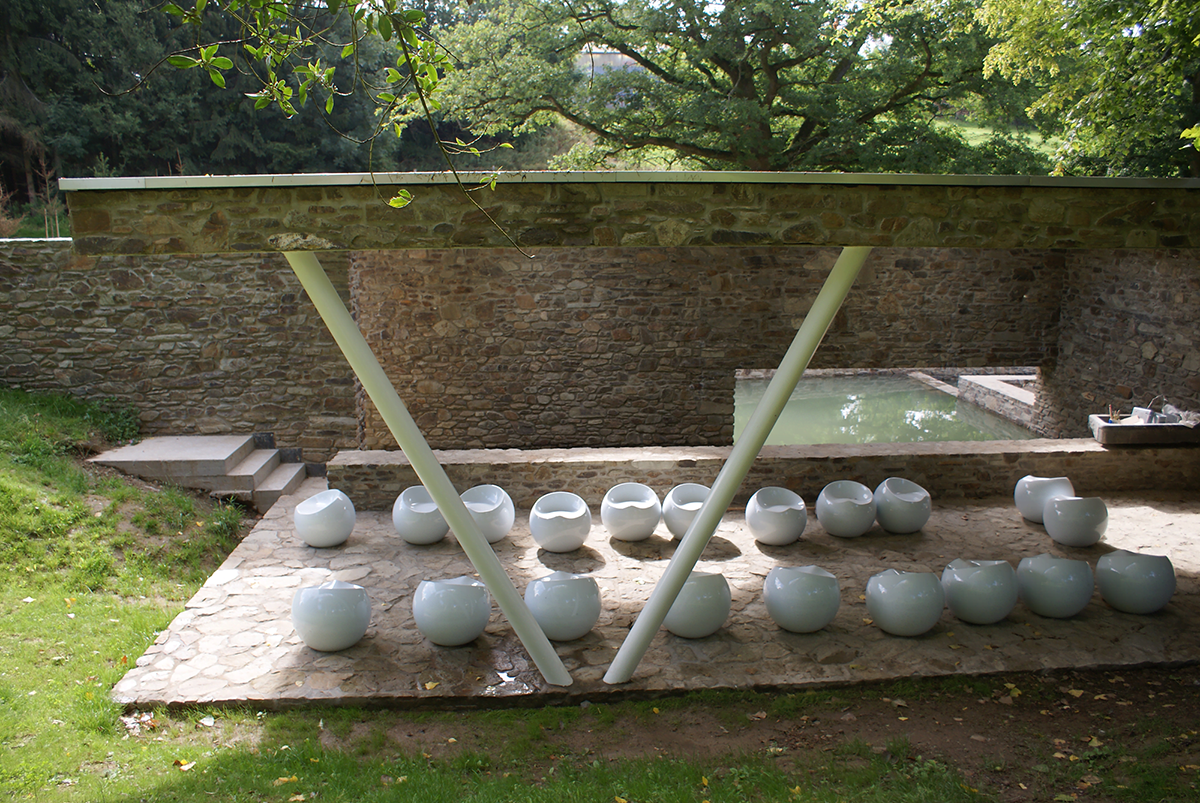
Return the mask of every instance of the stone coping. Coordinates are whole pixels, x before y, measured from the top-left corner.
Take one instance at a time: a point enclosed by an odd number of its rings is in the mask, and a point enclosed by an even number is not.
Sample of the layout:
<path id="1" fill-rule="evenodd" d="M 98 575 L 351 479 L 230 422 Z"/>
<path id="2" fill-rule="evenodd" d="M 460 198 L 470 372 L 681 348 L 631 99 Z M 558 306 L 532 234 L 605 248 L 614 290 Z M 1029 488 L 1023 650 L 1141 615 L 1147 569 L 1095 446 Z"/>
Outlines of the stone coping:
<path id="1" fill-rule="evenodd" d="M 324 173 L 83 178 L 61 178 L 58 183 L 62 191 L 147 190 L 255 187 L 294 187 L 456 184 L 460 177 L 464 184 L 488 183 L 494 175 L 502 182 L 525 184 L 670 183 L 942 186 L 1152 188 L 1200 188 L 1200 179 L 1120 178 L 1077 176 L 955 175 L 740 171 L 568 171 L 464 172 L 457 174 L 439 172 Z"/>
<path id="2" fill-rule="evenodd" d="M 295 537 L 292 518 L 295 505 L 324 486 L 310 478 L 300 492 L 277 503 L 114 688 L 114 699 L 125 706 L 248 705 L 267 709 L 313 704 L 437 708 L 541 705 L 658 696 L 702 689 L 793 690 L 913 677 L 1186 663 L 1200 660 L 1200 503 L 1188 493 L 1116 493 L 1105 496 L 1111 514 L 1105 542 L 1079 550 L 1051 542 L 1042 526 L 1023 520 L 1008 497 L 969 501 L 935 501 L 933 516 L 919 534 L 890 536 L 877 527 L 858 539 L 831 538 L 812 516 L 800 541 L 785 547 L 761 546 L 749 534 L 742 511 L 731 507 L 701 557 L 698 569 L 723 573 L 732 588 L 732 611 L 723 628 L 705 639 L 684 639 L 660 630 L 629 684 L 607 685 L 601 679 L 676 548 L 663 524 L 647 542 L 614 542 L 595 515 L 589 539 L 580 550 L 561 554 L 541 551 L 528 532 L 528 516 L 520 511 L 513 530 L 493 547 L 519 592 L 533 579 L 557 570 L 591 574 L 600 585 L 604 611 L 592 632 L 577 640 L 554 645 L 575 682 L 567 688 L 546 685 L 496 606 L 484 634 L 466 647 L 440 648 L 424 639 L 412 620 L 412 596 L 420 580 L 473 573 L 453 535 L 436 544 L 416 547 L 397 537 L 388 512 L 359 512 L 351 540 L 336 548 L 314 550 Z M 1018 560 L 1045 552 L 1094 563 L 1112 548 L 1170 556 L 1179 584 L 1172 602 L 1155 615 L 1139 616 L 1115 611 L 1096 594 L 1080 615 L 1064 620 L 1041 617 L 1019 603 L 1004 622 L 983 626 L 965 624 L 946 610 L 931 632 L 913 639 L 888 635 L 874 625 L 864 602 L 867 579 L 886 568 L 939 573 L 954 558 Z M 368 588 L 373 616 L 364 640 L 340 653 L 318 653 L 306 647 L 291 626 L 290 602 L 297 589 L 334 578 Z M 839 578 L 841 606 L 831 625 L 812 634 L 787 633 L 770 621 L 762 596 L 763 580 L 773 566 L 820 565 Z"/>
<path id="3" fill-rule="evenodd" d="M 1071 476 L 1078 489 L 1092 495 L 1113 491 L 1162 488 L 1161 477 L 1171 477 L 1170 489 L 1200 489 L 1200 447 L 1105 447 L 1090 438 L 1001 441 L 795 446 L 764 446 L 733 500 L 742 505 L 756 489 L 770 485 L 789 487 L 812 505 L 822 487 L 833 480 L 850 479 L 873 487 L 889 476 L 902 476 L 919 483 L 937 498 L 980 498 L 1010 493 L 1022 476 Z M 452 482 L 462 491 L 476 484 L 498 484 L 506 490 L 519 508 L 529 509 L 539 496 L 552 491 L 571 490 L 597 507 L 608 489 L 621 482 L 635 481 L 650 485 L 661 497 L 682 481 L 711 485 L 733 447 L 630 447 L 620 448 L 445 450 L 434 452 Z M 344 450 L 326 465 L 329 484 L 346 492 L 360 510 L 390 510 L 401 490 L 420 481 L 405 455 L 399 450 Z"/>

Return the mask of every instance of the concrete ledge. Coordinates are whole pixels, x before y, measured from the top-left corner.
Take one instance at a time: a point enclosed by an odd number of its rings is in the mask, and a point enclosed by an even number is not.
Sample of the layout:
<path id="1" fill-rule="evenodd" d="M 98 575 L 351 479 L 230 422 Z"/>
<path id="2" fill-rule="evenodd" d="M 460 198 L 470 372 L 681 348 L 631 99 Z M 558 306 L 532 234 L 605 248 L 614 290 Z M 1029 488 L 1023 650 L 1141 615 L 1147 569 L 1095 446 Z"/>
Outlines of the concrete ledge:
<path id="1" fill-rule="evenodd" d="M 997 375 L 977 376 L 973 375 L 959 377 L 959 399 L 972 403 L 1022 425 L 1028 427 L 1032 424 L 1036 397 L 1035 393 L 1017 384 L 1036 380 L 1036 376 L 1026 375 Z"/>
<path id="2" fill-rule="evenodd" d="M 904 476 L 926 487 L 936 498 L 978 498 L 1010 494 L 1018 479 L 1026 475 L 1069 476 L 1079 491 L 1087 494 L 1162 488 L 1166 477 L 1172 490 L 1200 489 L 1200 447 L 1107 448 L 1090 439 L 1038 439 L 1010 441 L 764 447 L 734 501 L 742 505 L 757 488 L 775 484 L 796 490 L 811 506 L 826 483 L 840 479 L 854 479 L 873 487 L 889 476 Z M 650 448 L 507 450 L 447 450 L 436 453 L 452 482 L 462 491 L 476 484 L 493 483 L 506 488 L 519 508 L 529 509 L 539 496 L 552 491 L 572 490 L 597 507 L 608 489 L 619 482 L 636 481 L 650 485 L 661 496 L 682 481 L 712 484 L 732 447 Z M 328 486 L 345 491 L 360 510 L 390 510 L 401 490 L 420 481 L 401 451 L 343 451 L 328 463 Z"/>

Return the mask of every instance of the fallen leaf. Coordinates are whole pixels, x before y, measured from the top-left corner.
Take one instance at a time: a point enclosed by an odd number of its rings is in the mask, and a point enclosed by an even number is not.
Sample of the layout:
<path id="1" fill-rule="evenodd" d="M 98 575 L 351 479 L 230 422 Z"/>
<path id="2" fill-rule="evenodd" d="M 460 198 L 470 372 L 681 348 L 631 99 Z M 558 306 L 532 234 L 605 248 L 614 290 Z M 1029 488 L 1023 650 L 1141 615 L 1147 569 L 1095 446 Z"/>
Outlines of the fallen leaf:
<path id="1" fill-rule="evenodd" d="M 1067 693 L 1076 698 L 1081 697 L 1085 693 L 1083 690 L 1075 689 L 1068 689 Z"/>
<path id="2" fill-rule="evenodd" d="M 1101 747 L 1104 743 L 1096 737 L 1091 737 L 1088 741 L 1088 746 L 1094 748 Z"/>
<path id="3" fill-rule="evenodd" d="M 215 726 L 215 718 L 211 716 L 206 716 L 199 720 L 198 724 L 204 727 L 210 727 L 210 728 Z"/>
<path id="4" fill-rule="evenodd" d="M 987 738 L 981 735 L 975 734 L 970 736 L 971 740 L 979 742 L 986 742 Z"/>
<path id="5" fill-rule="evenodd" d="M 433 681 L 429 681 L 424 683 L 424 688 L 427 690 L 432 690 L 438 686 L 441 682 Z"/>
<path id="6" fill-rule="evenodd" d="M 767 713 L 764 711 L 761 711 L 748 715 L 748 718 L 752 720 L 762 720 L 767 717 Z"/>
<path id="7" fill-rule="evenodd" d="M 31 597 L 27 597 L 23 599 L 22 600 L 23 603 L 31 603 L 35 602 L 35 599 Z"/>
<path id="8" fill-rule="evenodd" d="M 297 776 L 294 775 L 289 777 L 280 777 L 273 781 L 273 786 L 278 787 L 290 783 L 294 783 L 299 781 Z"/>
<path id="9" fill-rule="evenodd" d="M 292 796 L 288 798 L 289 803 L 301 803 L 307 799 L 306 795 L 301 793 Z"/>
<path id="10" fill-rule="evenodd" d="M 180 759 L 176 759 L 173 764 L 178 767 L 180 771 L 184 771 L 185 772 L 190 770 L 196 765 L 196 761 L 185 762 Z"/>

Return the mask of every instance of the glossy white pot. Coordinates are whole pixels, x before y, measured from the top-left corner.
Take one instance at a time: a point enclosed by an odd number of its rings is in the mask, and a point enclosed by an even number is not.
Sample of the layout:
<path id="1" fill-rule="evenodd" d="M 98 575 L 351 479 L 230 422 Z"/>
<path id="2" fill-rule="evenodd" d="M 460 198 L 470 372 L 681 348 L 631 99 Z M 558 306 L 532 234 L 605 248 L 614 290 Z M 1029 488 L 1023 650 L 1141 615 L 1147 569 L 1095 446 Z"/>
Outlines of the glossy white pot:
<path id="1" fill-rule="evenodd" d="M 291 610 L 293 626 L 307 646 L 317 651 L 330 652 L 342 650 L 354 645 L 363 637 L 370 623 L 371 604 L 366 590 L 361 586 L 334 580 L 318 586 L 304 587 L 297 590 L 293 596 Z"/>
<path id="2" fill-rule="evenodd" d="M 877 512 L 874 496 L 868 487 L 855 481 L 839 480 L 828 484 L 819 494 L 815 507 L 817 519 L 829 534 L 837 537 L 848 538 L 858 537 L 866 533 L 874 525 Z"/>
<path id="3" fill-rule="evenodd" d="M 704 638 L 714 633 L 722 627 L 731 610 L 731 591 L 727 581 L 722 574 L 693 571 L 665 617 L 664 624 L 667 630 L 679 637 L 693 639 Z"/>
<path id="4" fill-rule="evenodd" d="M 416 485 L 405 489 L 398 497 L 393 507 L 392 518 L 394 527 L 403 540 L 410 544 L 419 545 L 432 544 L 444 539 L 450 528 L 424 485 Z"/>
<path id="5" fill-rule="evenodd" d="M 747 525 L 756 541 L 773 546 L 787 546 L 800 538 L 807 524 L 807 513 L 805 504 L 801 496 L 786 488 L 769 485 L 756 491 L 747 503 L 745 515 Z"/>
<path id="6" fill-rule="evenodd" d="M 947 605 L 953 614 L 959 619 L 972 624 L 992 624 L 1003 620 L 1014 608 L 1019 596 L 1017 573 L 1009 562 L 1000 560 L 973 560 L 955 559 L 946 566 L 941 577 L 941 583 L 945 592 Z"/>
<path id="7" fill-rule="evenodd" d="M 1092 546 L 1101 540 L 1106 530 L 1108 521 L 1108 512 L 1104 501 L 1098 497 L 1059 496 L 1051 498 L 1046 502 L 1043 513 L 1043 523 L 1047 532 L 1054 541 L 1067 546 L 1078 547 Z"/>
<path id="8" fill-rule="evenodd" d="M 652 535 L 662 516 L 662 505 L 657 495 L 651 487 L 640 483 L 628 482 L 613 486 L 605 495 L 602 501 L 600 513 L 602 522 L 613 538 L 623 541 L 639 541 L 647 539 Z"/>
<path id="9" fill-rule="evenodd" d="M 763 594 L 768 613 L 774 622 L 783 629 L 798 633 L 810 633 L 822 629 L 834 619 L 840 606 L 840 588 L 836 577 L 822 568 L 812 565 L 799 567 L 773 567 L 764 581 Z"/>
<path id="10" fill-rule="evenodd" d="M 869 579 L 866 592 L 866 605 L 875 624 L 886 632 L 901 636 L 916 636 L 927 632 L 934 627 L 940 618 L 945 605 L 945 594 L 938 576 L 928 572 L 903 572 L 888 568 Z"/>
<path id="11" fill-rule="evenodd" d="M 1045 506 L 1051 498 L 1065 496 L 1074 496 L 1074 488 L 1068 477 L 1045 478 L 1028 475 L 1017 482 L 1014 491 L 1014 501 L 1023 518 L 1038 523 L 1042 523 Z"/>
<path id="12" fill-rule="evenodd" d="M 1093 571 L 1085 561 L 1059 558 L 1043 553 L 1035 557 L 1021 559 L 1017 570 L 1021 601 L 1034 612 L 1042 616 L 1054 618 L 1069 618 L 1079 613 L 1088 605 L 1094 590 Z"/>
<path id="13" fill-rule="evenodd" d="M 1124 612 L 1136 614 L 1149 614 L 1161 609 L 1169 602 L 1176 588 L 1176 576 L 1170 559 L 1166 556 L 1135 553 L 1123 550 L 1118 550 L 1102 556 L 1098 561 L 1096 569 L 1096 582 L 1101 595 L 1110 606 Z"/>
<path id="14" fill-rule="evenodd" d="M 458 646 L 471 642 L 482 634 L 487 625 L 491 609 L 491 598 L 485 586 L 480 580 L 467 576 L 441 580 L 426 580 L 419 583 L 413 598 L 413 613 L 415 622 L 420 632 L 433 643 L 442 646 Z"/>
<path id="15" fill-rule="evenodd" d="M 668 529 L 676 540 L 682 539 L 691 523 L 701 508 L 710 491 L 708 486 L 695 483 L 684 483 L 671 488 L 663 502 L 663 519 Z"/>
<path id="16" fill-rule="evenodd" d="M 534 504 L 530 513 L 529 525 L 531 534 L 538 545 L 545 550 L 558 553 L 569 552 L 580 548 L 587 539 L 591 526 L 591 512 L 584 499 L 573 492 L 559 491 L 542 495 Z"/>
<path id="17" fill-rule="evenodd" d="M 509 495 L 499 486 L 488 484 L 473 487 L 459 495 L 489 543 L 496 543 L 507 535 L 515 522 L 515 507 Z"/>
<path id="18" fill-rule="evenodd" d="M 348 539 L 354 528 L 356 516 L 354 505 L 346 494 L 339 490 L 329 489 L 318 493 L 304 500 L 297 505 L 294 512 L 294 523 L 297 536 L 311 547 L 325 548 L 340 545 Z"/>
<path id="19" fill-rule="evenodd" d="M 920 485 L 904 478 L 890 477 L 879 484 L 874 493 L 878 522 L 885 531 L 895 534 L 906 534 L 918 532 L 929 520 L 932 507 L 930 494 Z"/>
<path id="20" fill-rule="evenodd" d="M 556 641 L 570 641 L 580 638 L 590 632 L 598 620 L 601 613 L 601 600 L 598 584 L 593 577 L 557 571 L 533 581 L 527 586 L 524 596 L 525 602 L 548 639 Z"/>

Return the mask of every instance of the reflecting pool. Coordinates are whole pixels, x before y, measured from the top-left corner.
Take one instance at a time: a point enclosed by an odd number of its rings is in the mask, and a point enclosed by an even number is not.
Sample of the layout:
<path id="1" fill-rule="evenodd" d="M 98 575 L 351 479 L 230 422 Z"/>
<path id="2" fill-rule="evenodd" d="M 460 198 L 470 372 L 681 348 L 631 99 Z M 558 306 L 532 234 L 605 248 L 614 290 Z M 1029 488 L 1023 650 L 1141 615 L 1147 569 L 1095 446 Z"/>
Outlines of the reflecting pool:
<path id="1" fill-rule="evenodd" d="M 932 441 L 1013 440 L 1036 438 L 1035 434 L 1021 426 L 976 405 L 964 402 L 905 375 L 802 377 L 767 441 L 769 445 L 889 443 Z M 768 384 L 768 380 L 747 379 L 737 381 L 735 392 L 735 440 L 739 437 Z"/>

